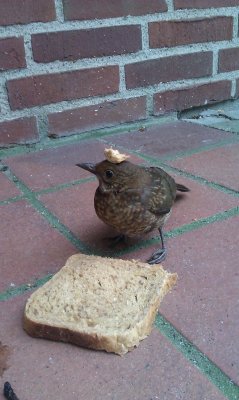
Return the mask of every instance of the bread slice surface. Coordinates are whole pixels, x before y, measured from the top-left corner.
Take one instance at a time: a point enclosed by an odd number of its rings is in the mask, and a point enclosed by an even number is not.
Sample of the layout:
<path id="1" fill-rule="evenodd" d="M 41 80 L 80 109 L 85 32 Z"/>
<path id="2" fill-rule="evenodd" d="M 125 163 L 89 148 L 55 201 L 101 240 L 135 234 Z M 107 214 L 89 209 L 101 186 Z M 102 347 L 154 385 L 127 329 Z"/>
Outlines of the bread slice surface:
<path id="1" fill-rule="evenodd" d="M 32 336 L 73 343 L 80 346 L 117 353 L 122 355 L 139 345 L 140 341 L 150 334 L 152 327 L 160 302 L 165 294 L 172 288 L 176 281 L 178 275 L 168 273 L 159 265 L 148 266 L 150 265 L 134 260 L 124 260 L 77 254 L 70 257 L 63 268 L 53 276 L 53 278 L 31 295 L 25 306 L 23 327 Z"/>

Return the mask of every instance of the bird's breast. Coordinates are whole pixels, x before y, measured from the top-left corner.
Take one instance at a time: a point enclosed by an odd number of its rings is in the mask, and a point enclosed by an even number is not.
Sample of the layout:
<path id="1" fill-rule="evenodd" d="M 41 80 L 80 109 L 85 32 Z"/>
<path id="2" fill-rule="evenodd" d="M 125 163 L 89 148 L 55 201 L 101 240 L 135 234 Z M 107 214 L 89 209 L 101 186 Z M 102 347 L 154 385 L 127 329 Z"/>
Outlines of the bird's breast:
<path id="1" fill-rule="evenodd" d="M 142 201 L 140 193 L 121 192 L 117 193 L 112 192 L 106 193 L 102 193 L 97 189 L 95 196 L 94 202 L 96 214 L 101 220 L 121 233 L 130 236 L 139 235 L 150 231 L 155 228 L 163 225 L 166 215 L 160 217 L 153 214 L 146 208 Z"/>

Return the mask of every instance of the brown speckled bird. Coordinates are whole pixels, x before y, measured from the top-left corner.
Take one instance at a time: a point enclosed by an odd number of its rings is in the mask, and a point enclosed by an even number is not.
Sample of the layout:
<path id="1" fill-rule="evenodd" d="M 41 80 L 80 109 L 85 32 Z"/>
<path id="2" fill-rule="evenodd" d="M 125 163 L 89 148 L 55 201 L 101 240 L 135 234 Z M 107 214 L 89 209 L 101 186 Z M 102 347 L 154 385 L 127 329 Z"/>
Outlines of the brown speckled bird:
<path id="1" fill-rule="evenodd" d="M 87 163 L 76 164 L 80 167 L 96 175 L 99 181 L 99 185 L 95 193 L 94 204 L 96 213 L 100 219 L 120 233 L 119 237 L 141 235 L 149 232 L 158 227 L 162 248 L 154 252 L 148 261 L 149 264 L 158 263 L 165 259 L 166 251 L 162 229 L 164 224 L 170 215 L 172 206 L 176 197 L 176 191 L 187 192 L 190 190 L 183 185 L 176 183 L 173 178 L 160 168 L 156 167 L 147 167 L 136 165 L 128 161 L 124 161 L 117 164 L 105 160 L 97 164 Z"/>

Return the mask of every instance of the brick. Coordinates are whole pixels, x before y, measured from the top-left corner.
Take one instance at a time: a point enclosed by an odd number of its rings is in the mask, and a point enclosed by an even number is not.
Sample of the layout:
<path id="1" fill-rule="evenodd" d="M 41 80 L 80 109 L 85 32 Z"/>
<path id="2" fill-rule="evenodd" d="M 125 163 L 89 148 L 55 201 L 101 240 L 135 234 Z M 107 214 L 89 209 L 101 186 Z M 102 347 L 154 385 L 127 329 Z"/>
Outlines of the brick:
<path id="1" fill-rule="evenodd" d="M 55 137 L 68 135 L 111 126 L 118 124 L 146 118 L 146 97 L 140 97 L 136 98 L 106 102 L 100 104 L 64 111 L 48 115 L 49 127 L 49 136 L 53 136 Z"/>
<path id="2" fill-rule="evenodd" d="M 212 52 L 199 52 L 190 54 L 173 56 L 150 60 L 129 64 L 125 66 L 126 80 L 126 85 L 128 89 L 139 87 L 143 87 L 160 83 L 165 82 L 210 76 L 212 73 Z"/>
<path id="3" fill-rule="evenodd" d="M 0 146 L 4 147 L 15 143 L 21 144 L 26 143 L 34 143 L 39 141 L 38 130 L 36 121 L 36 117 L 24 117 L 21 118 L 5 121 L 0 122 Z"/>
<path id="4" fill-rule="evenodd" d="M 116 66 L 110 66 L 106 67 L 103 67 L 71 71 L 59 73 L 47 74 L 32 76 L 24 78 L 9 80 L 7 84 L 10 105 L 13 110 L 58 102 L 63 101 L 109 94 L 116 93 L 119 87 L 119 68 Z"/>
<path id="5" fill-rule="evenodd" d="M 136 16 L 167 11 L 167 6 L 165 0 L 150 0 L 152 1 L 138 0 L 92 0 L 87 2 L 84 0 L 63 0 L 65 20 L 86 20 L 107 18 L 122 17 L 129 15 Z"/>
<path id="6" fill-rule="evenodd" d="M 37 0 L 39 1 L 31 0 L 0 0 L 0 25 L 26 24 L 33 22 L 45 22 L 54 20 L 56 16 L 55 9 L 54 0 Z"/>
<path id="7" fill-rule="evenodd" d="M 130 26 L 106 27 L 107 28 L 90 29 L 66 31 L 46 33 L 36 34 L 32 36 L 33 57 L 36 62 L 51 62 L 57 60 L 67 61 L 93 57 L 101 57 L 121 54 L 134 53 L 142 49 L 141 36 L 141 29 L 140 25 L 132 25 Z"/>
<path id="8" fill-rule="evenodd" d="M 238 8 L 238 0 L 195 0 L 192 2 L 188 0 L 174 0 L 174 3 L 175 9 L 194 9 L 211 8 L 216 7 L 214 8 L 223 7 L 232 7 L 237 6 Z"/>
<path id="9" fill-rule="evenodd" d="M 196 107 L 211 104 L 225 100 L 231 99 L 231 81 L 221 81 L 219 82 L 210 83 L 203 85 L 197 86 L 180 90 L 168 91 L 161 93 L 156 93 L 154 96 L 154 115 L 162 114 L 166 112 L 173 111 L 180 111 L 194 107 Z"/>
<path id="10" fill-rule="evenodd" d="M 16 38 L 18 37 L 10 37 L 12 38 L 8 38 L 2 39 L 0 41 L 0 71 L 4 71 L 5 70 L 22 68 L 26 67 L 25 52 L 24 45 L 24 41 L 22 37 Z"/>
<path id="11" fill-rule="evenodd" d="M 212 42 L 232 39 L 233 27 L 233 21 L 232 17 L 213 17 L 215 18 L 196 19 L 184 21 L 162 21 L 149 23 L 149 35 L 150 47 L 153 48 L 170 47 L 184 45 L 194 43 Z"/>
<path id="12" fill-rule="evenodd" d="M 218 66 L 219 72 L 225 72 L 230 71 L 239 70 L 239 48 L 227 48 L 229 49 L 225 49 L 219 50 L 219 57 Z"/>

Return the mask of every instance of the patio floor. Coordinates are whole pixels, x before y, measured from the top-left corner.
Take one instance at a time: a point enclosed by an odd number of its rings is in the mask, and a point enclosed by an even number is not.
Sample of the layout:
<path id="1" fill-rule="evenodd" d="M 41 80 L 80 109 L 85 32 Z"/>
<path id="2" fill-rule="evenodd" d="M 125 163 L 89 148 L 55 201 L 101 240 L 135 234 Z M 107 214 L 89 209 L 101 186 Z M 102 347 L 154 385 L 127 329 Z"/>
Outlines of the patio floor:
<path id="1" fill-rule="evenodd" d="M 3 399 L 2 389 L 5 381 L 10 382 L 20 400 L 34 399 L 91 400 L 208 400 L 239 399 L 239 249 L 239 137 L 237 132 L 203 126 L 197 123 L 164 119 L 164 123 L 136 124 L 127 129 L 123 127 L 117 130 L 109 129 L 99 133 L 84 134 L 61 140 L 48 140 L 44 146 L 26 146 L 0 150 L 0 203 L 1 221 L 0 244 L 1 263 L 0 298 L 0 399 Z M 63 266 L 69 256 L 80 251 L 92 254 L 110 255 L 104 237 L 112 233 L 95 215 L 93 200 L 97 182 L 90 174 L 76 167 L 75 163 L 102 161 L 104 148 L 111 145 L 130 154 L 132 161 L 162 167 L 178 181 L 191 189 L 176 203 L 171 216 L 165 228 L 169 255 L 163 265 L 169 272 L 177 272 L 179 277 L 176 287 L 163 300 L 152 334 L 140 344 L 138 348 L 122 357 L 111 354 L 84 349 L 72 345 L 31 338 L 22 330 L 22 315 L 26 300 L 32 291 L 41 285 Z M 160 242 L 156 231 L 145 237 L 115 249 L 110 253 L 112 257 L 147 259 Z"/>

